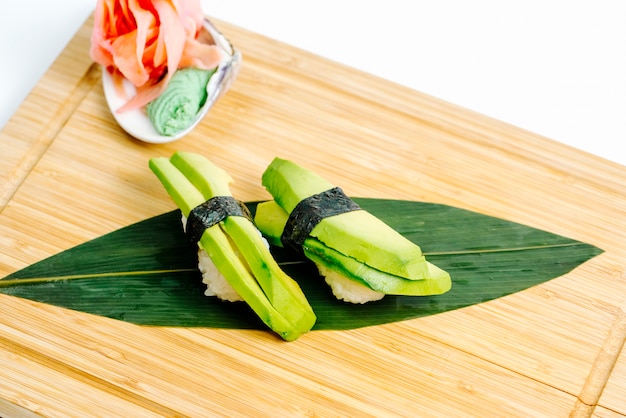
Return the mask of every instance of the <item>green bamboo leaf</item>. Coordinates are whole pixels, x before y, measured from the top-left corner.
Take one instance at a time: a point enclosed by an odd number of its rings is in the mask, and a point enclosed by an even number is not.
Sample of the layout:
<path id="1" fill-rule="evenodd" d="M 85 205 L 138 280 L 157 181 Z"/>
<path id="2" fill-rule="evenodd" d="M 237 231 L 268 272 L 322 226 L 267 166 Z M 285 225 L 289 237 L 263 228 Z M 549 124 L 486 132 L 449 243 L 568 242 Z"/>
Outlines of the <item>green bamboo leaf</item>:
<path id="1" fill-rule="evenodd" d="M 348 304 L 335 299 L 314 266 L 299 255 L 277 247 L 272 250 L 281 267 L 300 284 L 317 315 L 316 329 L 344 330 L 406 320 L 453 310 L 499 298 L 528 288 L 565 274 L 604 251 L 595 246 L 516 223 L 445 205 L 397 200 L 353 198 L 359 205 L 380 218 L 409 239 L 419 244 L 428 260 L 449 272 L 453 282 L 452 289 L 446 294 L 426 297 L 386 296 L 381 301 L 360 305 Z M 180 212 L 176 210 L 128 226 L 38 262 L 0 280 L 0 293 L 143 325 L 252 329 L 266 329 L 245 303 L 228 303 L 203 295 L 205 287 L 197 270 L 196 253 L 183 234 L 180 221 Z M 256 202 L 247 204 L 254 214 Z"/>

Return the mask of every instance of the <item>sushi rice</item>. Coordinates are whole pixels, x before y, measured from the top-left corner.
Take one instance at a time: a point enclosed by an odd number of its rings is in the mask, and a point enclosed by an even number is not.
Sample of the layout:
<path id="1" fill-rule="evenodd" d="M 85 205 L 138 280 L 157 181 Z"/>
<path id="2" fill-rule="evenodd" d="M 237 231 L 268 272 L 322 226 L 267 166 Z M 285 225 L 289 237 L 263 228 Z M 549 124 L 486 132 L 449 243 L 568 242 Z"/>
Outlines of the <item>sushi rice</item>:
<path id="1" fill-rule="evenodd" d="M 382 299 L 386 295 L 384 293 L 376 291 L 363 284 L 357 282 L 341 274 L 318 263 L 315 263 L 320 274 L 324 277 L 326 282 L 330 287 L 334 296 L 338 299 L 347 302 L 355 304 L 361 304 Z"/>
<path id="2" fill-rule="evenodd" d="M 202 275 L 202 282 L 207 285 L 207 289 L 205 291 L 205 296 L 217 296 L 219 299 L 231 302 L 243 301 L 243 299 L 227 281 L 225 278 L 219 271 L 209 256 L 204 249 L 199 248 L 198 253 L 198 267 Z"/>
<path id="3" fill-rule="evenodd" d="M 382 299 L 386 294 L 374 290 L 318 263 L 315 263 L 320 275 L 324 277 L 325 281 L 330 287 L 334 296 L 338 299 L 347 302 L 357 304 L 361 304 Z M 208 286 L 205 292 L 205 296 L 215 296 L 221 300 L 232 302 L 244 301 L 243 299 L 229 283 L 220 272 L 204 249 L 198 248 L 198 267 L 202 275 L 202 282 Z M 187 218 L 183 215 L 181 220 L 184 230 L 186 231 Z M 269 248 L 269 242 L 263 237 L 266 246 Z"/>
<path id="4" fill-rule="evenodd" d="M 219 271 L 207 253 L 203 248 L 198 248 L 198 268 L 202 274 L 202 282 L 207 285 L 207 289 L 205 291 L 205 296 L 215 296 L 222 300 L 233 302 L 243 301 L 243 299 L 236 291 Z M 181 221 L 183 226 L 183 230 L 186 232 L 187 219 L 183 214 Z"/>

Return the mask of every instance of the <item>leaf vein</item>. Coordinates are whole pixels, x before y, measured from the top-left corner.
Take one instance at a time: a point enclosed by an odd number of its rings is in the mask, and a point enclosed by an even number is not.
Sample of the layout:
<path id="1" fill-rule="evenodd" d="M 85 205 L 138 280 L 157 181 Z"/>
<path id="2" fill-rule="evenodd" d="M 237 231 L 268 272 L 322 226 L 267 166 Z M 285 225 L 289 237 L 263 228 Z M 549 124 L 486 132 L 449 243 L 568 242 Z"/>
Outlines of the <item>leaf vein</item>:
<path id="1" fill-rule="evenodd" d="M 527 246 L 506 248 L 488 249 L 469 250 L 447 251 L 443 251 L 423 252 L 423 256 L 440 255 L 457 255 L 470 254 L 493 253 L 498 253 L 513 252 L 533 250 L 554 248 L 571 247 L 582 245 L 588 245 L 580 242 L 571 242 L 569 243 L 551 244 L 545 245 Z"/>
<path id="2" fill-rule="evenodd" d="M 157 275 L 167 273 L 183 273 L 197 271 L 194 269 L 172 269 L 170 270 L 155 270 L 133 271 L 112 272 L 68 275 L 44 277 L 24 278 L 8 279 L 0 280 L 0 287 L 8 287 L 16 285 L 29 284 L 58 281 L 83 279 L 102 278 L 114 277 L 147 275 Z"/>

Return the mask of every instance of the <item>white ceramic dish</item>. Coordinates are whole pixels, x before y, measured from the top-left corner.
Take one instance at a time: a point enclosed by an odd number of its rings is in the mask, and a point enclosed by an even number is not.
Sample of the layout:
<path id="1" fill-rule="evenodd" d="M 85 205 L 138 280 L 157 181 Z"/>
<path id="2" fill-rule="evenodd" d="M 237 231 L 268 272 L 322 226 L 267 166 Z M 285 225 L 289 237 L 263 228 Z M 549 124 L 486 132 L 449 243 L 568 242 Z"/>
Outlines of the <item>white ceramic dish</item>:
<path id="1" fill-rule="evenodd" d="M 181 138 L 191 132 L 206 115 L 209 110 L 228 89 L 238 73 L 241 62 L 241 54 L 219 31 L 209 20 L 205 19 L 204 28 L 210 33 L 216 44 L 223 52 L 223 58 L 218 67 L 217 71 L 211 77 L 207 85 L 207 100 L 197 114 L 192 124 L 187 128 L 171 136 L 161 135 L 157 132 L 143 109 L 138 109 L 121 113 L 115 111 L 127 101 L 116 93 L 111 75 L 106 71 L 102 71 L 102 80 L 105 97 L 110 110 L 120 127 L 130 135 L 142 141 L 152 143 L 167 143 Z M 129 82 L 124 79 L 124 87 L 129 98 L 135 94 L 135 87 Z"/>

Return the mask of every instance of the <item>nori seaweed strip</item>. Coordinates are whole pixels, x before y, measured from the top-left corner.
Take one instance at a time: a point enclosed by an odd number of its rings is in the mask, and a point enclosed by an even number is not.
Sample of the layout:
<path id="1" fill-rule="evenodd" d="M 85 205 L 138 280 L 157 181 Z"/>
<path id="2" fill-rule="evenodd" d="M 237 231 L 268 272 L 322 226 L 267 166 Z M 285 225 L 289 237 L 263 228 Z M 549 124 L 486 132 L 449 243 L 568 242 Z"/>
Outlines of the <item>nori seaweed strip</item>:
<path id="1" fill-rule="evenodd" d="M 341 188 L 336 187 L 314 195 L 301 200 L 295 207 L 290 214 L 281 236 L 281 241 L 285 247 L 289 247 L 302 252 L 302 246 L 304 242 L 314 228 L 322 219 L 336 215 L 361 209 L 358 205 L 346 195 Z"/>
<path id="2" fill-rule="evenodd" d="M 229 216 L 242 216 L 252 220 L 251 214 L 244 203 L 230 196 L 215 196 L 192 209 L 187 219 L 186 234 L 190 242 L 195 245 L 199 242 L 201 237 L 205 230 L 225 219 Z"/>

